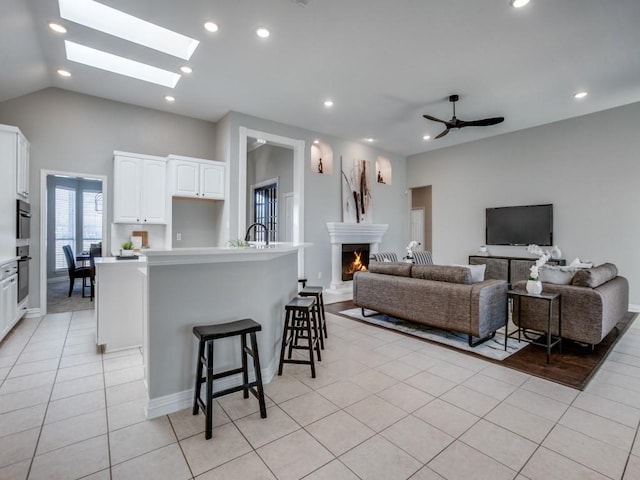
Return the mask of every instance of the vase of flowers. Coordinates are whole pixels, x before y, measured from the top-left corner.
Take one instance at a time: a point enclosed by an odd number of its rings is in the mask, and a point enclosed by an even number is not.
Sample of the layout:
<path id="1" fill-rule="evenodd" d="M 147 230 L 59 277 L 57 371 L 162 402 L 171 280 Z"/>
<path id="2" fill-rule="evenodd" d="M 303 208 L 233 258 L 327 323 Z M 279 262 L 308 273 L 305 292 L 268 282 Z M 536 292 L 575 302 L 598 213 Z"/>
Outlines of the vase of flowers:
<path id="1" fill-rule="evenodd" d="M 531 267 L 529 277 L 526 286 L 527 293 L 539 295 L 542 291 L 542 283 L 540 279 L 540 269 L 549 259 L 551 255 L 548 251 L 543 251 L 538 245 L 530 245 L 526 248 L 528 252 L 534 254 L 539 255 L 539 257 Z"/>
<path id="2" fill-rule="evenodd" d="M 409 243 L 406 248 L 406 253 L 407 251 L 405 258 L 407 260 L 412 260 L 413 258 L 413 253 L 414 249 L 418 247 L 420 243 L 414 240 L 410 242 Z"/>

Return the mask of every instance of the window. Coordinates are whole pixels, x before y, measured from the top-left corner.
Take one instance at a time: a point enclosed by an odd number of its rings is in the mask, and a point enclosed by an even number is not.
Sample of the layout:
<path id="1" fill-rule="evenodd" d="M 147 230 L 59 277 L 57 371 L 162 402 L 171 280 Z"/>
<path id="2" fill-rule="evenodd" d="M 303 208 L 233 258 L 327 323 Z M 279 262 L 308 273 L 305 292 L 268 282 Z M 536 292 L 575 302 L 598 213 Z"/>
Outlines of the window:
<path id="1" fill-rule="evenodd" d="M 75 250 L 76 230 L 76 193 L 75 189 L 59 186 L 55 186 L 55 270 L 67 269 L 65 257 L 62 249 L 64 245 L 72 245 Z"/>
<path id="2" fill-rule="evenodd" d="M 254 221 L 263 224 L 269 229 L 269 241 L 276 241 L 277 237 L 278 220 L 277 183 L 273 183 L 255 188 L 253 197 L 254 211 Z M 255 229 L 255 237 L 256 241 L 265 241 L 264 231 L 260 229 Z"/>

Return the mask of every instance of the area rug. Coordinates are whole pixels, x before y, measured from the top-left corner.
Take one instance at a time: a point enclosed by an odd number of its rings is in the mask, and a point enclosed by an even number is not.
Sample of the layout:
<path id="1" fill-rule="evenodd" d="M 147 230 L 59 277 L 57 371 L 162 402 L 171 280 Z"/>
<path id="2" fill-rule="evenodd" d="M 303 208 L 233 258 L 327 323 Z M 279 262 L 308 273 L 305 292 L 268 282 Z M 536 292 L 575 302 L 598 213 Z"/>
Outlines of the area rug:
<path id="1" fill-rule="evenodd" d="M 550 364 L 546 364 L 546 351 L 544 347 L 527 344 L 522 348 L 500 360 L 491 356 L 482 355 L 477 348 L 468 348 L 466 341 L 461 343 L 467 348 L 458 348 L 458 346 L 437 342 L 447 348 L 452 348 L 467 354 L 484 358 L 488 361 L 580 390 L 584 389 L 612 349 L 636 318 L 639 313 L 633 312 L 627 312 L 612 331 L 593 349 L 571 341 L 564 340 L 561 354 L 555 347 L 552 351 Z M 358 318 L 342 314 L 346 310 L 354 310 L 361 311 L 350 301 L 344 301 L 325 306 L 326 311 L 357 321 L 365 321 Z M 424 337 L 397 330 L 395 331 L 431 342 L 435 341 Z M 389 329 L 389 325 L 381 325 L 371 322 L 366 323 Z M 510 345 L 517 340 L 510 339 L 508 345 Z M 502 342 L 497 340 L 498 346 Z"/>
<path id="2" fill-rule="evenodd" d="M 60 282 L 52 282 L 47 284 L 47 313 L 57 313 L 93 309 L 94 303 L 89 296 L 82 298 L 82 288 L 81 279 L 77 279 L 75 283 L 71 298 L 68 295 L 69 284 L 68 280 Z M 89 289 L 85 288 L 85 295 L 89 295 Z"/>
<path id="3" fill-rule="evenodd" d="M 363 316 L 360 308 L 353 308 L 339 312 L 340 314 L 354 319 L 430 341 L 450 346 L 460 350 L 468 351 L 478 355 L 496 360 L 503 360 L 529 344 L 525 342 L 519 342 L 515 339 L 510 339 L 507 345 L 507 350 L 504 349 L 504 328 L 497 331 L 495 337 L 475 347 L 470 347 L 468 343 L 468 335 L 436 328 L 396 318 L 365 309 L 366 316 Z"/>

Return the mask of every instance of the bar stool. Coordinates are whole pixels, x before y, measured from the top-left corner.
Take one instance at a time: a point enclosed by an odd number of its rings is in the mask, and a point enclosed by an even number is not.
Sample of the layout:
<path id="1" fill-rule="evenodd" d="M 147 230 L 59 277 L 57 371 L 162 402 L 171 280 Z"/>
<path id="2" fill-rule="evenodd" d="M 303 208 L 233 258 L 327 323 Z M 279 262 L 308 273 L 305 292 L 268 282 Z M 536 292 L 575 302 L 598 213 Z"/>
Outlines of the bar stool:
<path id="1" fill-rule="evenodd" d="M 256 332 L 261 330 L 261 325 L 250 318 L 219 324 L 193 327 L 193 333 L 199 339 L 198 360 L 195 384 L 195 390 L 193 406 L 193 415 L 197 415 L 201 406 L 206 415 L 206 428 L 205 437 L 208 441 L 212 436 L 213 410 L 213 399 L 222 396 L 242 390 L 244 398 L 248 398 L 250 392 L 258 399 L 262 419 L 267 417 L 256 336 Z M 213 341 L 219 339 L 238 335 L 241 336 L 242 354 L 242 367 L 213 374 Z M 239 373 L 243 373 L 243 381 L 242 385 L 228 388 L 217 392 L 213 392 L 213 381 L 225 377 Z M 255 381 L 249 383 L 247 355 L 252 356 L 255 373 Z M 206 383 L 206 398 L 204 403 L 200 396 L 202 383 Z M 247 347 L 246 334 L 250 334 L 251 348 Z M 203 378 L 203 366 L 206 366 L 206 374 Z"/>
<path id="2" fill-rule="evenodd" d="M 316 307 L 318 316 L 319 330 L 324 334 L 324 338 L 328 338 L 326 319 L 323 297 L 323 286 L 304 286 L 297 295 L 304 297 L 315 297 L 316 301 Z M 321 334 L 320 338 L 321 348 L 324 349 L 324 341 Z"/>
<path id="3" fill-rule="evenodd" d="M 285 319 L 282 340 L 278 375 L 282 375 L 283 367 L 283 363 L 304 364 L 309 364 L 311 368 L 312 379 L 316 377 L 314 358 L 314 349 L 316 352 L 318 361 L 321 361 L 321 356 L 319 344 L 319 334 L 317 317 L 315 305 L 316 301 L 314 297 L 293 297 L 290 302 L 285 305 Z M 310 359 L 306 360 L 291 359 L 293 349 L 303 349 L 308 351 Z M 299 340 L 306 340 L 306 345 L 300 345 Z M 285 351 L 288 346 L 288 352 L 286 360 L 285 358 Z"/>

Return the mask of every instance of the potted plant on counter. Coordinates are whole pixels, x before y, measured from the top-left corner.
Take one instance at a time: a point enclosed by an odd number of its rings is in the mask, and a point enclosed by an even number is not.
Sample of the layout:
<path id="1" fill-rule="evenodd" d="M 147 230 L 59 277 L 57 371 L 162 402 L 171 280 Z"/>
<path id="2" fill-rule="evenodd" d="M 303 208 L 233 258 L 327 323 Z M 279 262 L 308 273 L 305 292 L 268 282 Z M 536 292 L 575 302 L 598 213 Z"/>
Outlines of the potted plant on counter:
<path id="1" fill-rule="evenodd" d="M 133 244 L 131 241 L 127 241 L 123 243 L 122 243 L 120 252 L 121 256 L 132 256 L 134 255 Z"/>

